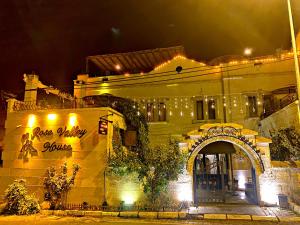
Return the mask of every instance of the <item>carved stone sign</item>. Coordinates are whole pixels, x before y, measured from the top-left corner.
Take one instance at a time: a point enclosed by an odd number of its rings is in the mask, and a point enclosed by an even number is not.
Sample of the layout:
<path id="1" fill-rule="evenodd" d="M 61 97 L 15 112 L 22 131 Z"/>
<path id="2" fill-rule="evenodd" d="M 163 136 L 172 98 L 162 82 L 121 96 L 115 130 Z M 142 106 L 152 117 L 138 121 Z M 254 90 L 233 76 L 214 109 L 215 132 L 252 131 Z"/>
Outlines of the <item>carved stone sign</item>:
<path id="1" fill-rule="evenodd" d="M 81 139 L 87 132 L 86 128 L 81 130 L 79 126 L 73 126 L 72 128 L 68 128 L 65 126 L 63 127 L 59 127 L 58 129 L 54 131 L 51 129 L 44 129 L 44 130 L 39 127 L 37 127 L 33 129 L 31 134 L 27 133 L 23 134 L 21 139 L 22 147 L 20 151 L 24 154 L 26 151 L 26 154 L 33 152 L 37 152 L 37 151 L 33 146 L 33 142 L 36 138 L 39 142 L 42 139 L 52 139 L 56 134 L 58 137 L 65 138 L 77 138 Z M 43 144 L 43 148 L 42 152 L 65 151 L 72 151 L 72 146 L 69 144 L 58 143 L 54 141 L 53 142 L 49 141 L 47 141 Z"/>

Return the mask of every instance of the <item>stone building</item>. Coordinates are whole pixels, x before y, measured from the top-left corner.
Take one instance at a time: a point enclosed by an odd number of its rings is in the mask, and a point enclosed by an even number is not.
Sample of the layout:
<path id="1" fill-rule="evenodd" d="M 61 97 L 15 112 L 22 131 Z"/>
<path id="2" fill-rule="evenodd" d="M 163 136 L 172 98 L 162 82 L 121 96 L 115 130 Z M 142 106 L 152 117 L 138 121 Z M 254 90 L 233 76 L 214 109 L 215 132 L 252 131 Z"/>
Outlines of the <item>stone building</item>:
<path id="1" fill-rule="evenodd" d="M 206 64 L 187 58 L 182 47 L 178 47 L 87 57 L 87 68 L 90 74 L 79 74 L 74 82 L 74 97 L 42 84 L 37 75 L 26 75 L 24 80 L 26 84 L 24 101 L 9 99 L 3 155 L 3 168 L 0 169 L 1 193 L 13 179 L 20 177 L 27 179 L 29 187 L 42 199 L 43 193 L 42 178 L 48 166 L 60 166 L 65 160 L 70 165 L 77 162 L 81 167 L 78 179 L 68 197 L 68 201 L 74 203 L 87 202 L 100 205 L 106 199 L 110 205 L 118 205 L 121 200 L 129 204 L 140 201 L 143 196 L 141 188 L 135 177 L 123 179 L 117 179 L 106 175 L 107 159 L 112 149 L 113 124 L 126 131 L 126 125 L 122 114 L 111 108 L 103 106 L 112 106 L 111 101 L 116 96 L 133 100 L 132 107 L 145 114 L 149 125 L 150 145 L 162 144 L 170 137 L 179 138 L 181 149 L 189 154 L 185 172 L 169 186 L 169 193 L 179 201 L 192 201 L 196 204 L 207 202 L 278 204 L 278 194 L 286 194 L 292 199 L 294 193 L 299 187 L 299 169 L 290 167 L 288 163 L 272 161 L 269 148 L 270 140 L 269 132 L 280 127 L 298 124 L 295 89 L 296 83 L 292 53 L 288 51 L 279 51 L 273 55 L 256 58 L 248 58 L 233 56 L 220 57 Z M 46 91 L 49 95 L 59 96 L 59 105 L 50 103 L 39 98 L 38 90 Z M 98 124 L 100 117 L 109 119 L 107 136 L 98 133 Z"/>

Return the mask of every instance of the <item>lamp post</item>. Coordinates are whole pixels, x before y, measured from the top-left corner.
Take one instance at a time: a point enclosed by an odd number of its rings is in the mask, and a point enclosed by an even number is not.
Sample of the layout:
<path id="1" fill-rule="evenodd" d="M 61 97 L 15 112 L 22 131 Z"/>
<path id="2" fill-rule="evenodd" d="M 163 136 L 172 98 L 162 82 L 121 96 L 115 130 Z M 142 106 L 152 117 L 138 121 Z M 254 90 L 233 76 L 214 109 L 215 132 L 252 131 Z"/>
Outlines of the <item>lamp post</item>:
<path id="1" fill-rule="evenodd" d="M 295 68 L 296 77 L 297 85 L 297 92 L 298 100 L 297 104 L 298 112 L 298 121 L 300 124 L 300 109 L 299 105 L 300 91 L 300 78 L 299 65 L 297 47 L 295 37 L 294 27 L 293 20 L 291 5 L 291 4 L 290 0 L 287 0 L 288 11 L 289 15 L 289 19 L 291 36 L 293 52 Z"/>

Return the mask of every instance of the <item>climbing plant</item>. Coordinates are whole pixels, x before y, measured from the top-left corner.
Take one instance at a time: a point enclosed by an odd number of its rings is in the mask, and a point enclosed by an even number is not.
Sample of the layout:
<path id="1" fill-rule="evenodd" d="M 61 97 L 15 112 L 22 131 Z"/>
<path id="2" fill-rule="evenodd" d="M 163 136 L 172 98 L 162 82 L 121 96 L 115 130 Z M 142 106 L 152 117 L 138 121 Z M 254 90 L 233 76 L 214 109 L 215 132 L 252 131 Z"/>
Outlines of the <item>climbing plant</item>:
<path id="1" fill-rule="evenodd" d="M 284 128 L 274 132 L 271 132 L 272 142 L 270 145 L 270 151 L 272 160 L 285 161 L 293 161 L 300 160 L 300 134 L 296 131 L 294 127 L 290 127 L 288 128 Z"/>

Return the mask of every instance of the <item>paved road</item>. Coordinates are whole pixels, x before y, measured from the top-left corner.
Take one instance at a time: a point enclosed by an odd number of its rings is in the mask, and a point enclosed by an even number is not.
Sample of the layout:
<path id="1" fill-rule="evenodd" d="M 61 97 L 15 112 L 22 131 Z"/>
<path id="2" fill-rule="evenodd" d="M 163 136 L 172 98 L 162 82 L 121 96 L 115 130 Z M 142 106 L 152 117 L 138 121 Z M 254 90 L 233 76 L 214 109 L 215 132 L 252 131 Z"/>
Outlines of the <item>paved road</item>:
<path id="1" fill-rule="evenodd" d="M 8 217 L 0 216 L 0 225 L 23 225 L 25 224 L 36 225 L 83 225 L 81 224 L 91 225 L 123 225 L 154 225 L 158 224 L 163 225 L 177 225 L 181 224 L 206 225 L 220 225 L 224 224 L 229 225 L 273 225 L 277 224 L 288 225 L 299 225 L 300 222 L 292 222 L 288 223 L 286 222 L 282 223 L 268 222 L 241 221 L 210 221 L 206 220 L 194 221 L 183 221 L 161 220 L 150 220 L 132 219 L 110 218 L 102 218 L 76 217 L 63 217 L 47 216 L 49 217 L 43 216 L 6 216 Z"/>

